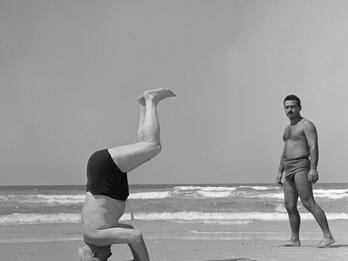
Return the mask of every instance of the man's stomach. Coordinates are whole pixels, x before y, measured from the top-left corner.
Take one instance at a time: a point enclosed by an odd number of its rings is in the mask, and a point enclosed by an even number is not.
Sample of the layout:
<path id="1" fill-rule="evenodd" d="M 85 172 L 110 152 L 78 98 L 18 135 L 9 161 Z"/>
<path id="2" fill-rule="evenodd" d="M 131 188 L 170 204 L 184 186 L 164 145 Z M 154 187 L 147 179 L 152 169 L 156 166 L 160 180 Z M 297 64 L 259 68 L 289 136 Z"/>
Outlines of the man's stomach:
<path id="1" fill-rule="evenodd" d="M 288 142 L 285 144 L 284 153 L 284 158 L 287 159 L 291 159 L 308 158 L 309 156 L 309 149 L 307 144 L 298 143 L 292 142 Z"/>
<path id="2" fill-rule="evenodd" d="M 103 229 L 113 227 L 118 223 L 118 221 L 125 211 L 126 203 L 125 201 L 118 200 L 102 195 L 94 195 L 89 192 L 87 192 L 85 201 L 84 205 L 82 209 L 82 222 L 83 226 L 87 226 L 92 229 Z"/>

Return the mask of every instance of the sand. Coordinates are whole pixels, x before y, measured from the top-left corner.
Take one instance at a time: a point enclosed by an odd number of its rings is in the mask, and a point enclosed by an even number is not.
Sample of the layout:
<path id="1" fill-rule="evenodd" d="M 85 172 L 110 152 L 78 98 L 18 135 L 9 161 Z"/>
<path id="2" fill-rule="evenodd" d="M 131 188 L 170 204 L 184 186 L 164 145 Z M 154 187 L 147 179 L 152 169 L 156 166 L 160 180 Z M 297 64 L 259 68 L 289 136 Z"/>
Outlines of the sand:
<path id="1" fill-rule="evenodd" d="M 315 246 L 321 237 L 319 228 L 315 222 L 304 223 L 301 229 L 303 234 L 301 247 L 285 247 L 279 246 L 287 239 L 289 234 L 287 222 L 265 222 L 244 226 L 235 226 L 227 232 L 234 237 L 215 237 L 212 233 L 199 238 L 181 237 L 174 233 L 168 234 L 165 230 L 161 235 L 160 231 L 153 233 L 154 228 L 152 225 L 140 224 L 150 253 L 151 260 L 202 261 L 215 260 L 219 261 L 238 260 L 256 260 L 303 261 L 320 260 L 341 261 L 348 260 L 348 225 L 345 220 L 329 222 L 337 243 L 330 248 L 320 249 Z M 0 243 L 1 261 L 21 260 L 30 261 L 51 261 L 78 260 L 77 249 L 84 244 L 79 238 L 71 239 L 67 237 L 61 241 L 55 241 L 52 231 L 64 228 L 72 232 L 68 234 L 73 238 L 77 236 L 79 231 L 79 225 L 60 226 L 46 225 L 39 228 L 34 226 L 25 228 L 16 225 L 4 232 L 13 234 L 11 242 Z M 131 260 L 131 254 L 126 245 L 113 245 L 112 250 L 113 254 L 109 261 Z M 19 242 L 22 240 L 14 235 L 12 231 L 17 231 L 17 235 L 23 235 L 28 231 L 39 231 L 45 235 L 43 242 L 38 242 L 41 238 L 37 235 L 29 240 L 34 242 Z M 211 225 L 211 230 L 221 230 L 221 227 Z M 4 231 L 3 227 L 0 231 Z"/>

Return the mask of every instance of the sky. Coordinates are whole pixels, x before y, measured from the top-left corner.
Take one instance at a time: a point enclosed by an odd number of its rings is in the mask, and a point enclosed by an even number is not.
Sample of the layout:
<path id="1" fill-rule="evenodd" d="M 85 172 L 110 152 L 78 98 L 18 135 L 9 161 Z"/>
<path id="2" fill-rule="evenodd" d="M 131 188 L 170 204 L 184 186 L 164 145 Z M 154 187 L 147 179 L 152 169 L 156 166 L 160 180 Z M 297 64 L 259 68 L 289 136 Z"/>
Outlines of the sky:
<path id="1" fill-rule="evenodd" d="M 346 163 L 348 152 L 348 15 L 348 1 L 279 1 L 275 0 L 249 1 L 179 1 L 100 1 L 2 0 L 0 4 L 0 175 L 2 185 L 65 185 L 86 183 L 86 163 L 90 154 L 97 150 L 136 142 L 139 108 L 135 98 L 145 90 L 164 87 L 172 89 L 177 96 L 160 103 L 158 108 L 161 127 L 162 150 L 160 154 L 128 175 L 129 184 L 238 183 L 274 183 L 283 146 L 282 133 L 289 122 L 283 111 L 283 98 L 289 94 L 296 94 L 302 99 L 302 115 L 316 125 L 319 137 L 319 182 L 348 182 L 348 167 Z"/>

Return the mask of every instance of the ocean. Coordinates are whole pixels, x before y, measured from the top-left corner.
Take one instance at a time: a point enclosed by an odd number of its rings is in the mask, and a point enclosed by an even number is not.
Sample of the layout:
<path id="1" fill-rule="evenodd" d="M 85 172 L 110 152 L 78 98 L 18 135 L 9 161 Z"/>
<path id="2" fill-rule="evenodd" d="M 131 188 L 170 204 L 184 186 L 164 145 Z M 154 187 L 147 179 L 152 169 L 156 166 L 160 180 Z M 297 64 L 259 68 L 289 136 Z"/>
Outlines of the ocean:
<path id="1" fill-rule="evenodd" d="M 189 184 L 185 185 L 130 185 L 129 206 L 120 221 L 138 224 L 149 232 L 149 237 L 155 237 L 169 232 L 178 234 L 186 238 L 204 238 L 208 233 L 210 238 L 215 232 L 219 239 L 233 235 L 233 229 L 226 235 L 226 227 L 245 226 L 244 232 L 251 231 L 252 224 L 261 222 L 284 225 L 289 220 L 283 203 L 283 193 L 281 188 L 273 184 Z M 33 240 L 34 238 L 43 240 L 76 239 L 80 238 L 80 214 L 85 196 L 85 186 L 72 186 L 0 186 L 0 242 Z M 314 195 L 317 202 L 324 210 L 329 221 L 342 220 L 348 220 L 348 183 L 331 184 L 315 184 L 314 189 Z M 302 221 L 315 222 L 311 214 L 309 214 L 300 203 L 298 205 Z M 46 231 L 47 236 L 35 235 L 35 230 L 38 226 Z M 134 214 L 135 221 L 131 221 L 130 208 Z M 53 226 L 60 228 L 52 231 Z M 216 229 L 220 225 L 223 229 Z"/>

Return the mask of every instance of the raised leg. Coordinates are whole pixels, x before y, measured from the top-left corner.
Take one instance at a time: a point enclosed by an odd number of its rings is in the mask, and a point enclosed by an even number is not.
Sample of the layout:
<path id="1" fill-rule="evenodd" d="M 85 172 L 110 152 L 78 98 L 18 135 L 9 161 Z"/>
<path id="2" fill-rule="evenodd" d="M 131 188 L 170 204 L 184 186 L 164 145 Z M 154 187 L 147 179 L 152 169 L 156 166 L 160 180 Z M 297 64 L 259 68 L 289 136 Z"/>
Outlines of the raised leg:
<path id="1" fill-rule="evenodd" d="M 295 181 L 299 196 L 303 205 L 314 217 L 322 230 L 323 235 L 323 239 L 320 244 L 320 247 L 326 247 L 334 243 L 334 239 L 330 231 L 326 216 L 324 212 L 316 203 L 313 196 L 312 183 L 308 181 L 308 177 L 307 173 L 301 174 L 300 173 L 295 176 Z"/>
<path id="2" fill-rule="evenodd" d="M 300 228 L 300 216 L 297 208 L 298 194 L 295 184 L 293 179 L 289 178 L 285 178 L 284 181 L 284 203 L 288 214 L 291 232 L 291 235 L 289 243 L 285 245 L 288 246 L 300 246 L 299 232 Z"/>
<path id="3" fill-rule="evenodd" d="M 138 135 L 138 139 L 139 141 L 143 141 L 144 140 L 143 133 L 143 128 L 145 116 L 146 106 L 144 94 L 138 96 L 137 100 L 140 105 L 139 123 L 137 135 Z"/>
<path id="4" fill-rule="evenodd" d="M 176 96 L 173 92 L 167 89 L 154 89 L 156 90 L 144 91 L 145 109 L 141 107 L 140 125 L 138 132 L 138 136 L 141 140 L 137 143 L 108 149 L 110 154 L 117 165 L 123 172 L 128 172 L 149 160 L 159 153 L 161 149 L 160 134 L 160 127 L 157 112 L 157 106 L 158 102 L 166 98 Z M 143 100 L 138 98 L 138 102 Z M 141 115 L 144 111 L 144 116 Z"/>

